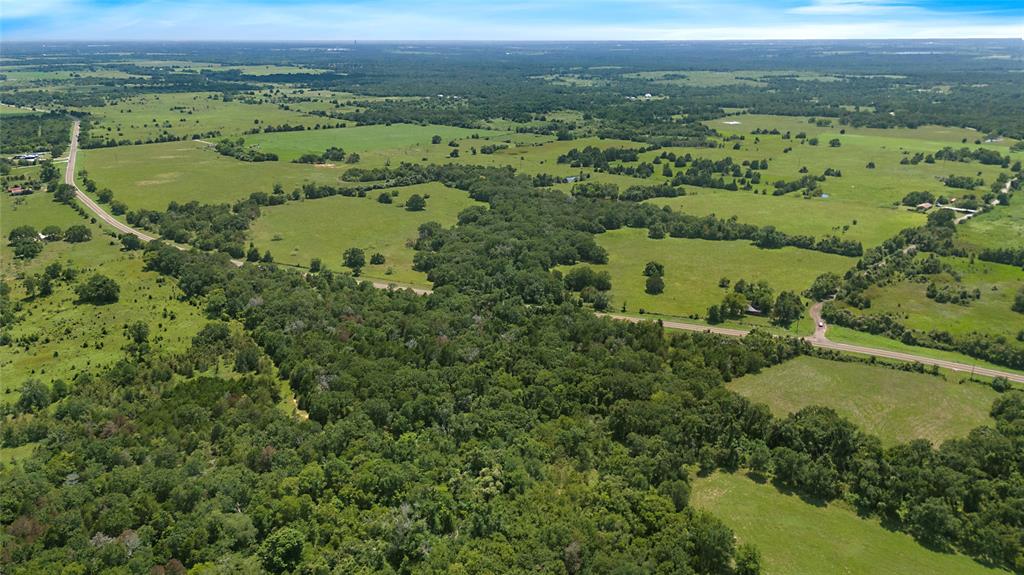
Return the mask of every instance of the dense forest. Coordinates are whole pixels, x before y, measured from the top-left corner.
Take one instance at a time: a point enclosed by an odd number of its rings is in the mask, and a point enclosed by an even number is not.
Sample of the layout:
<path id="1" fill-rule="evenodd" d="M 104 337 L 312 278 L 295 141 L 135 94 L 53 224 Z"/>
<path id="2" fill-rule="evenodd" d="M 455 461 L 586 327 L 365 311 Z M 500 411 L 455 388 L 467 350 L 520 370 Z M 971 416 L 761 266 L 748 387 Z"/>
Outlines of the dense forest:
<path id="1" fill-rule="evenodd" d="M 491 165 L 381 160 L 373 149 L 321 145 L 290 160 L 255 143 L 263 134 L 301 129 L 245 121 L 246 138 L 202 131 L 135 138 L 90 137 L 83 112 L 83 147 L 141 146 L 203 136 L 218 140 L 199 150 L 223 166 L 296 170 L 286 185 L 245 175 L 245 192 L 218 203 L 168 200 L 164 211 L 132 205 L 127 185 L 113 191 L 80 170 L 77 182 L 111 214 L 159 239 L 104 233 L 51 162 L 40 166 L 36 209 L 75 210 L 90 226 L 5 226 L 4 235 L 19 271 L 0 283 L 0 345 L 29 351 L 41 335 L 10 338 L 10 327 L 32 325 L 55 292 L 76 296 L 66 305 L 91 310 L 127 299 L 129 277 L 109 277 L 65 243 L 106 249 L 170 292 L 172 302 L 195 312 L 194 330 L 173 351 L 158 334 L 173 313 L 149 323 L 129 314 L 116 320 L 124 345 L 103 362 L 79 362 L 54 352 L 43 360 L 73 365 L 66 379 L 39 369 L 15 385 L 18 399 L 0 403 L 0 447 L 22 454 L 0 467 L 0 574 L 470 574 L 499 573 L 760 575 L 763 550 L 742 540 L 721 518 L 690 503 L 694 484 L 718 471 L 737 472 L 823 509 L 833 502 L 937 552 L 965 554 L 984 565 L 1024 574 L 1024 393 L 1002 378 L 985 386 L 987 423 L 946 441 L 880 439 L 829 407 L 807 406 L 779 414 L 725 386 L 736 379 L 806 356 L 924 374 L 926 368 L 825 351 L 783 329 L 805 313 L 799 292 L 733 276 L 717 281 L 724 299 L 709 324 L 773 308 L 745 337 L 667 331 L 661 321 L 621 321 L 608 317 L 612 251 L 601 240 L 630 229 L 656 253 L 676 238 L 737 245 L 751 260 L 785 252 L 842 261 L 802 294 L 820 302 L 827 322 L 1024 370 L 1024 347 L 1009 336 L 912 329 L 898 313 L 871 313 L 873 289 L 907 279 L 936 302 L 969 306 L 990 295 L 927 284 L 935 275 L 958 273 L 945 257 L 1024 265 L 1022 247 L 975 249 L 961 241 L 952 210 L 933 210 L 916 224 L 870 246 L 839 225 L 800 233 L 644 200 L 747 193 L 763 184 L 758 200 L 812 204 L 841 172 L 830 167 L 762 183 L 769 160 L 725 156 L 726 139 L 702 121 L 739 111 L 816 117 L 828 126 L 912 127 L 932 123 L 975 128 L 981 137 L 1024 137 L 1020 82 L 1006 76 L 1020 61 L 1000 57 L 1018 44 L 995 41 L 935 42 L 927 59 L 908 41 L 777 43 L 542 44 L 455 44 L 430 52 L 379 44 L 345 46 L 340 59 L 335 45 L 197 44 L 57 45 L 44 55 L 18 44 L 4 49 L 30 71 L 76 70 L 101 64 L 130 78 L 73 75 L 49 85 L 0 86 L 2 103 L 55 109 L 116 104 L 139 95 L 203 92 L 222 103 L 271 87 L 344 92 L 353 104 L 319 108 L 316 126 L 428 124 L 483 130 L 511 120 L 508 134 L 540 135 L 562 147 L 537 174 L 499 163 L 512 144 L 489 140 L 479 148 Z M 327 206 L 333 196 L 358 197 L 371 208 L 398 201 L 398 188 L 430 184 L 466 201 L 444 224 L 429 219 L 446 198 L 402 192 L 403 215 L 419 215 L 403 245 L 431 290 L 379 289 L 355 276 L 381 253 L 352 246 L 332 260 L 284 265 L 253 241 L 253 227 L 269 210 Z M 4 115 L 3 153 L 45 149 L 58 156 L 66 148 L 71 116 L 58 112 Z M 960 204 L 995 210 L 1024 180 L 1019 164 Z M 913 163 L 956 162 L 1009 167 L 1009 156 L 957 146 L 939 149 Z M 684 63 L 668 81 L 698 70 L 750 73 L 752 80 L 713 87 L 663 81 L 665 63 Z M 654 259 L 634 265 L 648 296 L 662 295 L 672 270 Z M 159 49 L 184 59 L 223 64 L 186 70 L 126 56 Z M 300 61 L 311 70 L 248 75 L 245 65 Z M 932 182 L 975 189 L 981 173 Z M 932 192 L 909 192 L 897 205 L 939 201 Z M 627 141 L 607 148 L 570 141 L 592 136 Z M 315 180 L 297 169 L 324 170 L 329 160 L 344 170 Z M 800 72 L 828 74 L 832 81 L 798 79 Z M 98 155 L 86 157 L 89 171 L 104 172 Z M 580 179 L 545 172 L 580 168 Z"/>

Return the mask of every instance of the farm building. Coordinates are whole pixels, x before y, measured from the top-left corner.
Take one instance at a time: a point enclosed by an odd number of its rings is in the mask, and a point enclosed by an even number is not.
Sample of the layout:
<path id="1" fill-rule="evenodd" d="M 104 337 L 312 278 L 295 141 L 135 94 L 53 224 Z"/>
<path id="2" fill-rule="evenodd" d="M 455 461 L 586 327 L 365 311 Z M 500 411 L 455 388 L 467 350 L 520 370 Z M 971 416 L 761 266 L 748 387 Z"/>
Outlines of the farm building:
<path id="1" fill-rule="evenodd" d="M 12 196 L 19 196 L 32 194 L 33 190 L 30 188 L 25 188 L 21 186 L 14 186 L 8 189 L 8 193 Z"/>
<path id="2" fill-rule="evenodd" d="M 933 204 L 929 202 L 924 202 L 917 205 L 916 208 L 917 211 L 923 212 L 927 211 L 933 207 Z"/>

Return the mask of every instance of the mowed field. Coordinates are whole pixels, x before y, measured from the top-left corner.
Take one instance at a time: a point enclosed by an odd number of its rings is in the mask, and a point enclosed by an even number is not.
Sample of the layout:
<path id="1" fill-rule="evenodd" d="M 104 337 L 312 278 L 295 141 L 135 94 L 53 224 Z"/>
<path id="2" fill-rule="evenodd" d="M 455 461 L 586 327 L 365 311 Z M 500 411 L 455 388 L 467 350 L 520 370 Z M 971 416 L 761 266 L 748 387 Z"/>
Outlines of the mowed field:
<path id="1" fill-rule="evenodd" d="M 34 194 L 16 206 L 5 196 L 2 205 L 5 238 L 9 227 L 28 224 L 40 228 L 47 225 L 67 226 L 85 223 L 93 232 L 92 241 L 76 244 L 49 242 L 38 257 L 28 261 L 14 260 L 6 241 L 0 251 L 3 261 L 2 276 L 13 288 L 13 299 L 21 302 L 23 319 L 9 330 L 15 344 L 0 347 L 0 402 L 16 401 L 17 391 L 27 378 L 37 378 L 48 384 L 59 377 L 68 382 L 80 371 L 99 367 L 124 356 L 124 326 L 131 321 L 143 321 L 149 325 L 151 342 L 159 342 L 160 348 L 169 352 L 182 351 L 205 321 L 200 310 L 179 300 L 180 292 L 171 282 L 160 281 L 156 272 L 144 272 L 141 252 L 122 252 L 119 242 L 104 234 L 98 225 L 90 224 L 70 208 L 53 202 L 48 194 Z M 72 283 L 58 282 L 51 296 L 28 299 L 20 279 L 26 274 L 37 274 L 53 261 L 78 269 L 78 278 Z M 109 305 L 77 304 L 73 286 L 94 273 L 100 273 L 114 279 L 120 286 L 120 301 Z M 19 340 L 32 342 L 26 346 L 20 345 Z"/>
<path id="2" fill-rule="evenodd" d="M 361 273 L 366 277 L 417 285 L 429 285 L 424 274 L 412 270 L 414 251 L 407 243 L 416 239 L 419 225 L 433 220 L 447 227 L 455 223 L 458 213 L 475 202 L 464 192 L 436 182 L 392 189 L 398 192 L 391 205 L 379 203 L 376 198 L 381 192 L 374 192 L 365 198 L 337 196 L 289 203 L 264 209 L 251 231 L 255 245 L 262 250 L 270 250 L 277 262 L 307 267 L 312 258 L 320 258 L 326 267 L 336 270 L 342 269 L 342 254 L 347 248 L 358 247 L 366 251 L 367 265 Z M 411 194 L 428 195 L 426 210 L 414 212 L 405 210 L 402 205 Z M 383 254 L 386 259 L 385 265 L 369 265 L 369 257 L 376 252 Z"/>
<path id="3" fill-rule="evenodd" d="M 878 436 L 887 446 L 916 439 L 926 439 L 937 445 L 947 439 L 964 436 L 973 428 L 991 424 L 989 410 L 997 395 L 991 388 L 977 383 L 960 383 L 956 377 L 945 379 L 939 376 L 901 371 L 884 367 L 857 363 L 847 363 L 802 356 L 755 374 L 742 377 L 727 384 L 728 388 L 754 401 L 768 405 L 776 417 L 782 417 L 808 406 L 817 405 L 830 407 L 866 432 Z"/>
<path id="4" fill-rule="evenodd" d="M 734 530 L 739 542 L 756 544 L 762 554 L 762 574 L 767 575 L 811 575 L 832 574 L 855 575 L 917 575 L 926 574 L 993 575 L 1007 572 L 986 567 L 963 555 L 944 554 L 926 549 L 906 534 L 887 530 L 876 521 L 859 518 L 855 512 L 836 504 L 820 507 L 806 503 L 796 496 L 783 494 L 770 485 L 757 483 L 739 474 L 716 473 L 693 483 L 691 502 L 693 506 L 712 512 Z"/>
<path id="5" fill-rule="evenodd" d="M 1024 286 L 1024 270 L 1011 266 L 976 260 L 972 263 L 967 258 L 943 257 L 943 261 L 951 264 L 961 278 L 961 283 L 955 283 L 949 273 L 928 276 L 928 281 L 957 290 L 980 290 L 980 298 L 965 305 L 953 303 L 939 303 L 926 297 L 927 284 L 904 280 L 881 287 L 873 286 L 866 291 L 872 302 L 871 308 L 862 311 L 852 310 L 856 313 L 876 314 L 887 313 L 895 315 L 908 327 L 924 331 L 941 330 L 960 335 L 976 332 L 996 334 L 1012 339 L 1024 328 L 1024 315 L 1011 311 L 1015 293 Z"/>
<path id="6" fill-rule="evenodd" d="M 253 192 L 271 192 L 275 183 L 281 183 L 288 192 L 308 181 L 339 186 L 340 169 L 282 162 L 243 162 L 217 153 L 206 144 L 192 141 L 182 141 L 138 146 L 127 146 L 79 151 L 78 168 L 87 170 L 90 178 L 96 181 L 101 188 L 107 187 L 113 190 L 115 199 L 125 202 L 130 209 L 165 210 L 170 201 L 182 203 L 194 200 L 206 204 L 230 203 L 247 197 Z"/>
<path id="7" fill-rule="evenodd" d="M 719 278 L 729 278 L 733 284 L 740 279 L 751 281 L 766 280 L 777 293 L 784 290 L 800 292 L 807 288 L 819 274 L 829 271 L 841 274 L 855 262 L 853 258 L 788 247 L 776 250 L 759 249 L 748 241 L 714 241 L 695 239 L 667 238 L 660 240 L 648 239 L 646 229 L 620 229 L 597 235 L 597 242 L 609 252 L 608 265 L 591 267 L 610 271 L 612 282 L 613 310 L 619 311 L 624 302 L 628 312 L 634 313 L 641 309 L 650 312 L 679 316 L 694 314 L 704 315 L 710 305 L 720 303 L 728 290 L 718 287 Z M 645 294 L 646 277 L 642 274 L 645 264 L 653 260 L 665 265 L 665 290 L 661 295 Z"/>

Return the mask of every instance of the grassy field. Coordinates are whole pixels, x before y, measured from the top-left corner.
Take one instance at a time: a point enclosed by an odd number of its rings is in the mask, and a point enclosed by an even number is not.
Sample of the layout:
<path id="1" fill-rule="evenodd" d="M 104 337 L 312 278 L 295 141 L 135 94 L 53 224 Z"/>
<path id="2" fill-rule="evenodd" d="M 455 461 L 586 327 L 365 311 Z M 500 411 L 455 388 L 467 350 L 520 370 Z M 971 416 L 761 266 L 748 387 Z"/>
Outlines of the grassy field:
<path id="1" fill-rule="evenodd" d="M 475 203 L 465 192 L 449 188 L 437 183 L 429 183 L 394 189 L 400 192 L 392 204 L 381 204 L 376 199 L 380 191 L 365 198 L 336 196 L 266 208 L 252 229 L 253 242 L 262 250 L 269 249 L 277 262 L 307 266 L 312 258 L 321 258 L 324 265 L 335 270 L 342 269 L 342 254 L 348 247 L 364 248 L 367 258 L 377 251 L 386 257 L 385 265 L 369 265 L 362 271 L 365 277 L 419 285 L 429 285 L 424 274 L 412 270 L 413 249 L 406 243 L 416 238 L 418 225 L 430 221 L 436 221 L 447 227 L 455 222 L 458 212 Z M 426 209 L 418 212 L 407 211 L 401 205 L 413 193 L 428 196 Z"/>
<path id="2" fill-rule="evenodd" d="M 224 136 L 235 136 L 255 127 L 286 124 L 311 127 L 320 124 L 335 124 L 337 120 L 317 117 L 295 111 L 285 110 L 273 103 L 252 104 L 237 100 L 224 101 L 221 94 L 202 92 L 181 93 L 135 96 L 106 106 L 83 108 L 93 117 L 90 135 L 97 138 L 121 140 L 152 139 L 165 132 L 180 137 L 217 130 Z"/>
<path id="3" fill-rule="evenodd" d="M 124 202 L 132 209 L 144 208 L 163 211 L 171 200 L 182 203 L 194 200 L 204 203 L 228 203 L 248 197 L 252 192 L 260 191 L 270 193 L 274 184 L 280 183 L 289 191 L 307 181 L 337 185 L 341 173 L 339 169 L 281 162 L 265 162 L 251 163 L 220 155 L 202 143 L 190 141 L 86 150 L 79 153 L 78 168 L 87 170 L 100 187 L 108 187 L 114 191 L 115 198 Z"/>
<path id="4" fill-rule="evenodd" d="M 430 148 L 432 135 L 440 135 L 444 143 L 433 148 L 443 148 L 446 155 L 450 149 L 445 145 L 451 140 L 467 139 L 475 134 L 487 139 L 509 136 L 508 133 L 448 126 L 428 125 L 393 124 L 389 125 L 375 125 L 314 131 L 286 132 L 253 135 L 246 137 L 246 143 L 259 145 L 262 150 L 276 153 L 284 161 L 290 161 L 306 153 L 321 153 L 331 146 L 341 147 L 347 152 L 357 152 L 361 154 L 373 150 L 398 149 L 405 148 L 407 154 L 413 157 L 412 148 Z"/>
<path id="5" fill-rule="evenodd" d="M 882 314 L 890 313 L 900 318 L 902 322 L 909 327 L 925 331 L 937 329 L 960 335 L 978 332 L 1004 335 L 1012 340 L 1024 326 L 1024 316 L 1013 313 L 1010 309 L 1016 292 L 1024 283 L 1024 271 L 1015 267 L 976 260 L 973 264 L 965 258 L 945 257 L 943 261 L 950 263 L 961 276 L 961 284 L 954 283 L 952 276 L 947 273 L 927 277 L 939 286 L 948 286 L 952 289 L 980 290 L 981 298 L 966 305 L 951 303 L 938 303 L 926 297 L 927 283 L 920 283 L 904 280 L 883 287 L 873 286 L 865 292 L 872 300 L 871 308 L 858 313 Z"/>
<path id="6" fill-rule="evenodd" d="M 955 376 L 947 380 L 938 376 L 900 371 L 884 367 L 832 361 L 804 356 L 794 359 L 754 375 L 749 375 L 728 383 L 729 388 L 757 402 L 767 404 L 776 416 L 783 417 L 804 407 L 815 405 L 831 407 L 865 431 L 878 436 L 887 445 L 923 438 L 937 444 L 947 439 L 964 436 L 973 428 L 990 424 L 989 409 L 997 394 L 987 386 L 971 383 L 958 383 Z"/>
<path id="7" fill-rule="evenodd" d="M 714 513 L 735 531 L 739 541 L 756 544 L 762 554 L 762 572 L 766 575 L 812 575 L 839 573 L 846 575 L 919 575 L 924 573 L 970 575 L 1005 573 L 1004 571 L 988 568 L 964 556 L 938 553 L 920 546 L 908 535 L 886 530 L 875 521 L 860 518 L 852 511 L 836 505 L 815 507 L 794 496 L 782 494 L 770 485 L 759 484 L 741 475 L 719 473 L 694 482 L 690 504 Z"/>
<path id="8" fill-rule="evenodd" d="M 1024 246 L 1024 194 L 1018 191 L 1009 206 L 998 206 L 988 212 L 976 216 L 959 225 L 957 229 L 958 243 L 974 249 L 993 248 L 998 248 L 1010 246 Z"/>
<path id="9" fill-rule="evenodd" d="M 832 341 L 918 355 L 929 358 L 947 360 L 961 363 L 965 365 L 994 369 L 1013 373 L 1024 374 L 1024 371 L 1014 369 L 975 359 L 965 354 L 922 347 L 906 345 L 899 341 L 880 335 L 875 335 L 846 328 L 840 326 L 830 325 L 827 332 L 828 338 Z M 966 378 L 969 374 L 965 372 L 961 375 Z"/>
<path id="10" fill-rule="evenodd" d="M 740 221 L 760 225 L 771 225 L 781 230 L 821 237 L 832 235 L 861 242 L 867 247 L 878 245 L 903 229 L 923 224 L 925 219 L 922 214 L 884 205 L 874 206 L 861 203 L 855 200 L 834 198 L 803 198 L 799 193 L 782 196 L 761 195 L 748 192 L 701 189 L 697 194 L 672 198 L 660 198 L 649 201 L 658 205 L 668 205 L 679 211 L 696 215 L 712 214 L 725 218 L 736 216 Z"/>
<path id="11" fill-rule="evenodd" d="M 3 263 L 1 276 L 14 288 L 13 299 L 21 302 L 23 319 L 9 330 L 16 344 L 0 347 L 0 402 L 16 401 L 17 390 L 27 378 L 36 377 L 48 384 L 59 377 L 69 382 L 78 371 L 106 364 L 123 356 L 122 348 L 126 341 L 122 331 L 128 321 L 144 320 L 150 327 L 151 341 L 159 343 L 158 348 L 171 352 L 183 350 L 205 320 L 199 310 L 178 300 L 180 292 L 170 284 L 159 280 L 156 273 L 144 271 L 140 252 L 126 253 L 97 225 L 88 224 L 93 233 L 92 241 L 79 244 L 60 242 L 48 243 L 38 257 L 29 261 L 14 260 L 6 241 L 0 251 Z M 53 224 L 63 227 L 87 222 L 67 206 L 54 203 L 46 193 L 26 197 L 23 203 L 10 211 L 6 194 L 2 206 L 4 228 L 28 224 L 38 227 Z M 73 284 L 59 283 L 51 296 L 27 299 L 20 279 L 26 274 L 39 273 L 53 261 L 79 270 L 79 278 Z M 74 284 L 94 273 L 100 273 L 115 279 L 120 284 L 120 299 L 117 303 L 101 306 L 75 303 Z M 18 339 L 34 342 L 24 346 L 17 344 Z"/>
<path id="12" fill-rule="evenodd" d="M 613 309 L 619 311 L 624 301 L 629 312 L 636 312 L 640 307 L 650 312 L 679 316 L 695 313 L 703 316 L 710 305 L 720 303 L 727 290 L 718 287 L 719 278 L 726 277 L 734 282 L 744 278 L 748 281 L 766 280 L 777 292 L 785 290 L 801 291 L 807 288 L 817 275 L 826 271 L 842 273 L 854 263 L 853 258 L 794 248 L 763 250 L 751 245 L 749 241 L 715 241 L 669 238 L 658 240 L 647 239 L 647 230 L 621 229 L 600 234 L 596 240 L 609 252 L 609 264 L 594 268 L 606 268 L 612 276 Z M 642 273 L 645 264 L 653 259 L 665 265 L 665 292 L 655 297 L 644 292 L 646 278 Z"/>

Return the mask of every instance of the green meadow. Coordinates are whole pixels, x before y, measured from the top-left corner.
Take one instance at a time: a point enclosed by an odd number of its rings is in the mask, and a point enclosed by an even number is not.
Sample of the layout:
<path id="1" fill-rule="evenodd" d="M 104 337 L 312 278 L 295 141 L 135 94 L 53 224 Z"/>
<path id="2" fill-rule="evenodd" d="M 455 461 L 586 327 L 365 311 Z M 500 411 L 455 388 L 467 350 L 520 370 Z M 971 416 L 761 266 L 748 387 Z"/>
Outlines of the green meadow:
<path id="1" fill-rule="evenodd" d="M 695 239 L 666 238 L 661 240 L 648 239 L 646 229 L 620 229 L 597 235 L 597 242 L 609 252 L 609 263 L 605 266 L 592 266 L 596 269 L 607 269 L 612 279 L 613 310 L 619 311 L 624 302 L 629 313 L 639 310 L 677 316 L 696 314 L 703 316 L 710 305 L 720 303 L 727 290 L 718 287 L 719 278 L 728 278 L 734 283 L 742 278 L 748 281 L 766 280 L 778 292 L 785 290 L 800 292 L 807 288 L 819 274 L 829 271 L 841 274 L 855 262 L 853 258 L 788 247 L 776 250 L 759 249 L 746 241 L 714 241 Z M 653 260 L 665 265 L 665 291 L 658 296 L 644 293 L 646 277 L 642 274 L 645 264 Z"/>
<path id="2" fill-rule="evenodd" d="M 487 139 L 508 136 L 507 133 L 447 126 L 429 125 L 394 124 L 390 125 L 374 125 L 311 131 L 265 133 L 246 137 L 246 143 L 257 145 L 264 151 L 276 153 L 282 161 L 291 161 L 306 153 L 321 153 L 330 147 L 341 147 L 347 152 L 364 153 L 371 150 L 402 149 L 408 154 L 412 153 L 412 149 L 432 146 L 431 140 L 434 135 L 440 135 L 444 143 L 432 147 L 443 148 L 446 154 L 450 149 L 446 145 L 449 141 L 469 138 L 477 134 Z"/>
<path id="3" fill-rule="evenodd" d="M 734 530 L 739 542 L 756 544 L 762 555 L 762 572 L 766 575 L 815 575 L 837 573 L 848 575 L 912 575 L 929 574 L 988 575 L 1007 572 L 983 566 L 966 556 L 940 553 L 926 549 L 906 534 L 887 530 L 876 521 L 861 518 L 840 504 L 817 506 L 806 503 L 796 496 L 783 494 L 770 485 L 760 484 L 739 474 L 717 473 L 694 482 L 690 504 L 715 514 Z"/>
<path id="4" fill-rule="evenodd" d="M 310 127 L 329 124 L 334 125 L 338 120 L 313 116 L 295 111 L 285 110 L 270 102 L 255 104 L 236 99 L 225 101 L 220 93 L 188 92 L 130 97 L 104 106 L 83 108 L 92 118 L 90 135 L 95 138 L 122 140 L 151 139 L 165 133 L 180 137 L 216 131 L 223 137 L 242 135 L 245 131 L 267 125 L 274 126 L 286 124 Z"/>
<path id="5" fill-rule="evenodd" d="M 151 342 L 170 352 L 183 350 L 204 322 L 201 311 L 179 300 L 180 291 L 153 272 L 144 272 L 141 252 L 123 252 L 118 241 L 105 234 L 99 225 L 90 224 L 67 206 L 54 203 L 46 194 L 36 194 L 9 212 L 8 197 L 2 205 L 4 228 L 27 224 L 40 228 L 46 225 L 67 226 L 86 223 L 93 233 L 92 241 L 72 245 L 63 241 L 47 243 L 40 255 L 30 261 L 14 260 L 6 241 L 0 251 L 4 262 L 2 277 L 13 287 L 13 299 L 20 303 L 22 320 L 9 329 L 14 344 L 0 347 L 0 401 L 15 401 L 21 384 L 28 378 L 37 378 L 47 383 L 59 378 L 69 382 L 80 371 L 108 364 L 124 355 L 123 346 L 127 342 L 122 330 L 129 321 L 143 321 L 149 325 Z M 78 269 L 78 278 L 72 283 L 56 282 L 53 294 L 43 297 L 28 298 L 21 281 L 25 275 L 38 273 L 54 261 Z M 107 305 L 77 304 L 73 286 L 94 273 L 99 273 L 115 279 L 120 287 L 120 301 Z"/>
<path id="6" fill-rule="evenodd" d="M 989 411 L 997 393 L 983 384 L 967 382 L 961 383 L 956 375 L 947 379 L 940 376 L 901 371 L 885 367 L 858 363 L 847 363 L 802 356 L 752 375 L 748 375 L 728 383 L 727 387 L 756 402 L 768 405 L 775 416 L 782 417 L 808 406 L 817 405 L 830 407 L 868 433 L 878 436 L 887 446 L 916 439 L 926 439 L 937 445 L 947 439 L 966 436 L 971 429 L 991 423 Z"/>
<path id="7" fill-rule="evenodd" d="M 998 248 L 1012 246 L 1024 246 L 1024 199 L 1018 191 L 1009 206 L 998 206 L 987 212 L 973 217 L 960 224 L 957 228 L 958 242 L 970 248 L 980 249 L 989 248 Z"/>
<path id="8" fill-rule="evenodd" d="M 866 291 L 872 302 L 871 307 L 863 312 L 872 314 L 889 313 L 895 315 L 908 327 L 924 331 L 936 329 L 961 335 L 973 332 L 992 333 L 1014 338 L 1024 326 L 1024 316 L 1011 311 L 1015 294 L 1024 284 L 1024 271 L 1015 267 L 976 260 L 972 263 L 964 258 L 944 257 L 943 261 L 950 263 L 962 279 L 958 284 L 948 272 L 928 277 L 928 282 L 921 283 L 907 280 L 898 281 L 882 287 L 873 286 Z M 938 287 L 947 286 L 952 289 L 980 290 L 980 299 L 971 301 L 966 305 L 951 303 L 939 303 L 926 297 L 926 290 L 929 281 L 934 281 Z"/>
<path id="9" fill-rule="evenodd" d="M 220 154 L 201 142 L 181 141 L 167 143 L 86 150 L 79 153 L 77 169 L 87 169 L 90 178 L 96 181 L 101 188 L 107 187 L 113 190 L 115 199 L 125 202 L 131 209 L 165 210 L 170 201 L 182 203 L 195 200 L 207 204 L 228 203 L 244 198 L 257 191 L 270 193 L 275 183 L 281 183 L 288 192 L 308 181 L 327 184 L 338 184 L 341 171 L 334 168 L 295 164 L 287 162 L 243 162 Z"/>
<path id="10" fill-rule="evenodd" d="M 342 254 L 347 248 L 356 247 L 365 250 L 368 265 L 361 271 L 364 277 L 417 285 L 428 285 L 425 274 L 411 270 L 414 252 L 409 243 L 416 238 L 419 225 L 433 220 L 446 227 L 455 223 L 458 212 L 475 203 L 465 192 L 446 187 L 438 182 L 391 189 L 398 192 L 391 205 L 376 201 L 381 192 L 375 192 L 365 198 L 337 196 L 289 203 L 266 208 L 251 230 L 254 244 L 262 250 L 270 250 L 277 262 L 306 267 L 312 258 L 320 258 L 326 267 L 336 270 L 342 269 Z M 429 195 L 425 211 L 406 211 L 402 205 L 411 194 Z M 378 252 L 386 257 L 384 265 L 369 265 L 369 256 Z"/>
<path id="11" fill-rule="evenodd" d="M 805 198 L 797 193 L 780 196 L 753 194 L 749 192 L 700 189 L 695 194 L 673 198 L 659 198 L 648 201 L 655 204 L 671 206 L 677 211 L 701 216 L 711 214 L 724 218 L 735 216 L 742 222 L 760 225 L 770 225 L 789 233 L 810 235 L 819 238 L 831 235 L 862 242 L 866 248 L 880 244 L 903 229 L 923 224 L 924 215 L 891 206 L 862 204 L 854 199 L 826 198 Z"/>

